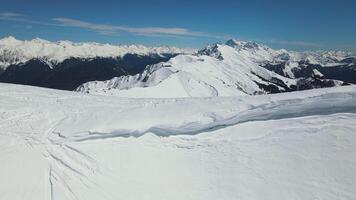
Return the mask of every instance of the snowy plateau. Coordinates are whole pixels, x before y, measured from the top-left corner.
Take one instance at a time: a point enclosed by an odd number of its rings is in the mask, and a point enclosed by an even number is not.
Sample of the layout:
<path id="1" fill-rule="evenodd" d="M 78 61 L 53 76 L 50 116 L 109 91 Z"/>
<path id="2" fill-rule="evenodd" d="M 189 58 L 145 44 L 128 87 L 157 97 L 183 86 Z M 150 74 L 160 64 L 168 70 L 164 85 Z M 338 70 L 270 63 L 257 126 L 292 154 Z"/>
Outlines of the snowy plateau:
<path id="1" fill-rule="evenodd" d="M 10 68 L 23 70 L 23 64 L 35 59 L 45 64 L 43 69 L 55 68 L 56 64 L 72 58 L 89 59 L 100 57 L 122 57 L 128 52 L 142 56 L 155 54 L 164 57 L 167 52 L 171 55 L 167 60 L 149 65 L 139 73 L 127 74 L 109 80 L 84 82 L 74 91 L 69 91 L 9 83 L 0 83 L 0 200 L 262 200 L 356 200 L 356 99 L 355 54 L 346 52 L 291 52 L 284 50 L 276 50 L 255 43 L 230 40 L 223 44 L 211 45 L 194 53 L 172 48 L 148 48 L 141 46 L 115 46 L 90 43 L 52 42 L 42 40 L 20 41 L 10 37 L 0 40 L 0 62 L 7 77 L 14 78 L 18 71 L 6 71 Z"/>

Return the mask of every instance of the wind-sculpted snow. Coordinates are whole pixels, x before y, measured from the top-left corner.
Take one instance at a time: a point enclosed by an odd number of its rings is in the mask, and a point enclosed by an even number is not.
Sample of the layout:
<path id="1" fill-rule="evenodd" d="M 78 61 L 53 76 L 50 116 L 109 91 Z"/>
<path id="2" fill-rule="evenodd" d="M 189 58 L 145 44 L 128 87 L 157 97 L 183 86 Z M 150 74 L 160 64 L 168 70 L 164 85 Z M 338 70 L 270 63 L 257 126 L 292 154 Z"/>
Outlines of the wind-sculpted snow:
<path id="1" fill-rule="evenodd" d="M 0 190 L 0 199 L 35 199 L 85 200 L 110 199 L 224 199 L 228 200 L 233 199 L 353 199 L 356 195 L 356 186 L 354 181 L 356 177 L 356 123 L 356 86 L 351 86 L 258 96 L 198 98 L 136 99 L 94 95 L 7 84 L 0 84 Z"/>

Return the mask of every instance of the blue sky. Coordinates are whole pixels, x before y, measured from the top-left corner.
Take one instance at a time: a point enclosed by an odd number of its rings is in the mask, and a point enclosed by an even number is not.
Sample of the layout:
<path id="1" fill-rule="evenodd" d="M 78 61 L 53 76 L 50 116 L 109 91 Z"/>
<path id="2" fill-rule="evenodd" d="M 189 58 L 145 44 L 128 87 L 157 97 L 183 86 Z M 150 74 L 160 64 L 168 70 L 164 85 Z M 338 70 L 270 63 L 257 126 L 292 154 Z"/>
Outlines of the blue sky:
<path id="1" fill-rule="evenodd" d="M 12 35 L 20 39 L 31 39 L 37 37 L 50 40 L 92 41 L 119 44 L 129 44 L 136 43 L 148 45 L 172 45 L 180 47 L 191 47 L 198 48 L 210 43 L 222 42 L 229 38 L 234 38 L 244 40 L 251 40 L 266 44 L 274 48 L 283 48 L 295 50 L 337 49 L 356 50 L 356 0 L 340 0 L 336 1 L 324 0 L 274 0 L 264 1 L 250 0 L 246 1 L 232 0 L 193 0 L 189 1 L 177 0 L 126 0 L 75 1 L 63 0 L 2 0 L 0 10 L 0 37 Z"/>

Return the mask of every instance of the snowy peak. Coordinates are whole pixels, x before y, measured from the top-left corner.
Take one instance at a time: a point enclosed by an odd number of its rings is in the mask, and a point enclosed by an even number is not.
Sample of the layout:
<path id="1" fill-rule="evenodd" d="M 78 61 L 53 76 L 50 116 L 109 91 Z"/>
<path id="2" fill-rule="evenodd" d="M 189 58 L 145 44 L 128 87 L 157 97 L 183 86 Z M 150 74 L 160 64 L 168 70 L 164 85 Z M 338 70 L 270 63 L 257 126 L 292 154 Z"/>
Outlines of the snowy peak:
<path id="1" fill-rule="evenodd" d="M 14 45 L 17 45 L 21 43 L 21 41 L 16 39 L 16 38 L 12 36 L 10 36 L 0 39 L 0 45 L 12 45 L 10 46 Z"/>
<path id="2" fill-rule="evenodd" d="M 233 39 L 229 39 L 231 40 L 228 40 L 225 44 L 234 48 L 239 49 L 258 49 L 262 48 L 262 45 L 257 44 L 256 42 L 248 41 L 249 42 L 240 41 Z"/>
<path id="3" fill-rule="evenodd" d="M 214 57 L 221 60 L 230 56 L 231 55 L 223 55 L 222 51 L 226 51 L 227 48 L 229 52 L 234 52 L 234 54 L 238 53 L 240 56 L 258 63 L 262 63 L 266 61 L 273 61 L 273 59 L 283 55 L 286 51 L 285 50 L 277 51 L 272 49 L 267 46 L 259 44 L 255 42 L 250 41 L 246 42 L 233 39 L 231 39 L 223 44 L 216 44 L 210 45 L 203 49 L 197 52 L 200 55 L 205 55 L 209 56 Z"/>
<path id="4" fill-rule="evenodd" d="M 245 45 L 244 44 L 244 42 L 233 39 L 231 39 L 227 41 L 226 42 L 225 44 L 232 47 L 241 46 Z"/>
<path id="5" fill-rule="evenodd" d="M 29 42 L 33 43 L 46 44 L 52 43 L 50 41 L 39 38 L 34 38 L 36 39 L 33 39 Z"/>
<path id="6" fill-rule="evenodd" d="M 220 60 L 222 60 L 223 59 L 222 54 L 219 49 L 222 46 L 219 44 L 212 44 L 214 45 L 209 45 L 206 47 L 198 51 L 197 55 L 204 55 L 216 58 Z"/>

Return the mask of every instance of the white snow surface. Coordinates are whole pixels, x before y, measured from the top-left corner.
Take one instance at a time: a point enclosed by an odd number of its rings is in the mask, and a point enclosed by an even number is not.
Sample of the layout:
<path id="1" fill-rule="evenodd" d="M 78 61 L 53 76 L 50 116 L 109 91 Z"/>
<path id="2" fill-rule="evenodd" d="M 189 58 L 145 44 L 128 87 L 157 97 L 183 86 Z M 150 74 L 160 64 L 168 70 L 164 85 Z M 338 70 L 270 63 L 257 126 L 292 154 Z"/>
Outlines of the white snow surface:
<path id="1" fill-rule="evenodd" d="M 59 63 L 66 59 L 73 57 L 80 58 L 110 57 L 121 57 L 128 53 L 141 55 L 160 54 L 170 54 L 193 53 L 194 49 L 180 49 L 180 48 L 164 46 L 160 47 L 149 47 L 141 45 L 119 45 L 103 44 L 91 42 L 85 43 L 76 43 L 69 41 L 64 41 L 52 42 L 38 38 L 31 40 L 21 41 L 11 36 L 1 39 L 0 40 L 0 68 L 6 69 L 5 68 L 12 64 L 24 63 L 30 59 L 37 58 L 42 60 L 51 65 L 55 63 Z"/>
<path id="2" fill-rule="evenodd" d="M 211 199 L 272 200 L 298 199 L 309 200 L 321 199 L 330 200 L 353 200 L 356 194 L 356 86 L 350 86 L 268 95 L 200 98 L 135 99 L 112 96 L 95 95 L 0 83 L 0 199 L 23 200 L 42 200 L 56 199 L 63 200 L 134 199 L 207 200 Z"/>

